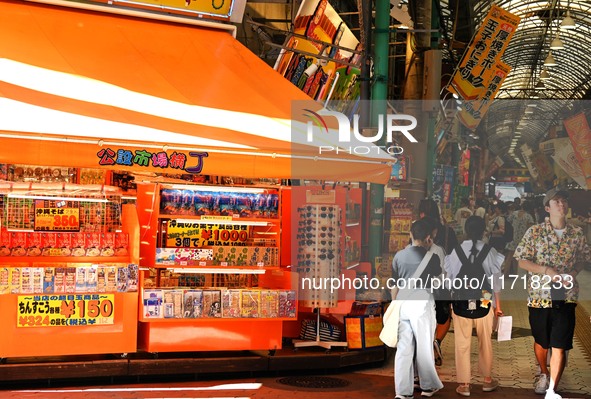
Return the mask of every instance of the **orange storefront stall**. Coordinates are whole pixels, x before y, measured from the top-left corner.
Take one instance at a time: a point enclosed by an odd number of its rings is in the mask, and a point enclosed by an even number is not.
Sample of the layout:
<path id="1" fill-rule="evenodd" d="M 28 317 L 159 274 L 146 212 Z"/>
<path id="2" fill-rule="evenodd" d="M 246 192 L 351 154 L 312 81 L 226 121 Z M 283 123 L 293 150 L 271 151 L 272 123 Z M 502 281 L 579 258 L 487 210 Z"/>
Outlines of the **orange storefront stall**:
<path id="1" fill-rule="evenodd" d="M 310 100 L 306 95 L 274 71 L 235 39 L 230 28 L 167 17 L 167 21 L 139 18 L 140 13 L 117 15 L 99 12 L 107 8 L 78 4 L 76 9 L 61 7 L 73 3 L 55 1 L 52 5 L 0 0 L 0 144 L 0 163 L 16 163 L 124 170 L 140 173 L 196 174 L 261 178 L 299 178 L 386 183 L 390 174 L 389 158 L 385 154 L 369 157 L 347 154 L 319 154 L 317 145 L 304 141 L 306 128 L 294 131 L 291 118 L 292 100 Z M 225 320 L 140 322 L 141 346 L 149 350 L 271 349 L 280 345 L 282 320 L 241 323 L 237 320 Z M 118 341 L 112 336 L 89 333 L 96 351 L 86 352 L 84 345 L 68 351 L 68 337 L 79 333 L 65 327 L 39 328 L 28 342 L 31 352 L 0 348 L 0 357 L 81 353 L 130 352 L 108 344 Z M 16 294 L 0 295 L 0 305 L 7 324 L 13 324 Z M 136 303 L 122 303 L 123 324 L 143 319 Z M 144 238 L 154 227 L 151 212 L 140 212 L 137 235 Z M 289 276 L 279 276 L 282 270 L 273 270 L 265 277 L 272 284 L 286 284 Z M 2 331 L 1 342 L 14 342 L 21 330 L 10 327 Z M 189 344 L 159 345 L 164 336 L 175 335 Z M 140 209 L 151 200 L 148 187 L 138 202 Z M 237 331 L 246 344 L 234 343 L 227 338 Z M 267 337 L 254 343 L 242 336 L 260 336 L 264 329 Z M 135 335 L 135 330 L 128 330 L 119 337 L 126 340 Z M 195 345 L 197 341 L 205 342 L 208 336 L 210 347 Z M 137 239 L 152 250 L 155 243 Z M 322 105 L 311 102 L 311 109 L 317 111 Z M 152 265 L 153 260 L 139 260 L 140 264 Z M 62 328 L 65 334 L 54 334 Z"/>

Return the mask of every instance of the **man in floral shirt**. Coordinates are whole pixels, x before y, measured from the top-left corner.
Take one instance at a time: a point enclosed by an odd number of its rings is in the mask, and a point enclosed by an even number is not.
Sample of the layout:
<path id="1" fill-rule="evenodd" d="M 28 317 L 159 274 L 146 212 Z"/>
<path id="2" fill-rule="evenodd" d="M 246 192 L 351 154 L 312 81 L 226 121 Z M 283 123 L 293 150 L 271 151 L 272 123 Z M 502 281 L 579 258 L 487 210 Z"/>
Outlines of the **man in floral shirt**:
<path id="1" fill-rule="evenodd" d="M 590 251 L 581 228 L 565 223 L 568 210 L 568 192 L 555 187 L 546 193 L 543 202 L 545 209 L 550 215 L 543 223 L 535 225 L 528 229 L 515 251 L 514 258 L 519 262 L 519 266 L 528 272 L 528 298 L 529 320 L 534 340 L 534 353 L 542 371 L 535 385 L 535 393 L 546 394 L 545 399 L 561 399 L 561 395 L 554 393 L 565 367 L 565 351 L 572 348 L 575 323 L 575 308 L 579 290 L 576 280 L 577 275 L 591 259 Z M 548 348 L 552 348 L 549 373 L 546 363 Z"/>

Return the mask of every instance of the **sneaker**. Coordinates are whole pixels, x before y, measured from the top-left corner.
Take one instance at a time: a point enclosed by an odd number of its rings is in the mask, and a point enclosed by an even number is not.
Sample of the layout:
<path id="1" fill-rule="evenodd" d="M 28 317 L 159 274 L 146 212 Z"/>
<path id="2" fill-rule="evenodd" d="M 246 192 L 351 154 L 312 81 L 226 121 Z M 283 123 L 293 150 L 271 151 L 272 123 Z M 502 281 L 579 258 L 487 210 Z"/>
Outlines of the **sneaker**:
<path id="1" fill-rule="evenodd" d="M 456 388 L 456 392 L 460 395 L 465 396 L 467 397 L 470 396 L 470 386 L 468 385 L 460 385 Z"/>
<path id="2" fill-rule="evenodd" d="M 562 396 L 558 394 L 553 391 L 549 390 L 547 390 L 544 399 L 562 399 Z"/>
<path id="3" fill-rule="evenodd" d="M 433 343 L 434 351 L 435 365 L 437 366 L 441 366 L 442 364 L 443 356 L 442 358 L 442 353 L 440 345 L 440 343 L 438 340 L 434 340 Z"/>
<path id="4" fill-rule="evenodd" d="M 483 385 L 482 390 L 485 392 L 491 392 L 495 390 L 496 390 L 499 385 L 499 383 L 497 380 L 493 379 L 489 382 L 484 382 Z"/>
<path id="5" fill-rule="evenodd" d="M 437 388 L 435 389 L 428 390 L 424 390 L 421 392 L 421 396 L 427 397 L 431 397 L 437 392 L 440 390 L 441 390 L 441 388 Z"/>
<path id="6" fill-rule="evenodd" d="M 545 394 L 548 388 L 549 384 L 549 376 L 545 374 L 540 374 L 537 380 L 534 385 L 534 392 L 537 394 Z"/>

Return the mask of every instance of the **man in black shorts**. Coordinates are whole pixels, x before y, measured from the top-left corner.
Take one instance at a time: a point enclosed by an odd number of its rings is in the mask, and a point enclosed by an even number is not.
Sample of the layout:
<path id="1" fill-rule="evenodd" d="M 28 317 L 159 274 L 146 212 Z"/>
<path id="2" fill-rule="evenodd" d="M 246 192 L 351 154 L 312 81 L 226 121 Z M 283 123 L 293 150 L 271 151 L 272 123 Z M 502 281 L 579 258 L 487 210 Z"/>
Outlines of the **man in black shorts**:
<path id="1" fill-rule="evenodd" d="M 555 391 L 565 368 L 565 351 L 572 349 L 575 321 L 575 310 L 579 289 L 575 277 L 591 259 L 590 251 L 581 228 L 566 223 L 569 192 L 555 187 L 546 193 L 543 202 L 545 209 L 550 215 L 543 223 L 535 225 L 529 228 L 515 251 L 514 258 L 519 262 L 519 267 L 529 272 L 527 283 L 528 294 L 529 320 L 534 340 L 534 350 L 541 372 L 535 384 L 534 392 L 545 395 L 545 399 L 562 399 Z M 550 371 L 547 366 L 548 348 L 552 348 L 550 360 Z"/>

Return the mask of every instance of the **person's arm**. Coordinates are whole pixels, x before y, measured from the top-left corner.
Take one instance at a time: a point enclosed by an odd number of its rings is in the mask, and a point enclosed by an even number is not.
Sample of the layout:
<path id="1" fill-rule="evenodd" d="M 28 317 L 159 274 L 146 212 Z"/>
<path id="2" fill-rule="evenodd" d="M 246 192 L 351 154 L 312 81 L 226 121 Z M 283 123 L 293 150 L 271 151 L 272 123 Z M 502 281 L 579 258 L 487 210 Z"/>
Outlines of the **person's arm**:
<path id="1" fill-rule="evenodd" d="M 532 261 L 528 260 L 518 260 L 518 266 L 523 269 L 530 272 L 540 274 L 544 274 L 549 275 L 552 279 L 559 274 L 551 267 L 537 264 Z"/>
<path id="2" fill-rule="evenodd" d="M 501 308 L 501 305 L 500 292 L 494 292 L 496 309 L 495 308 L 495 312 L 497 316 L 501 316 L 504 314 Z"/>

